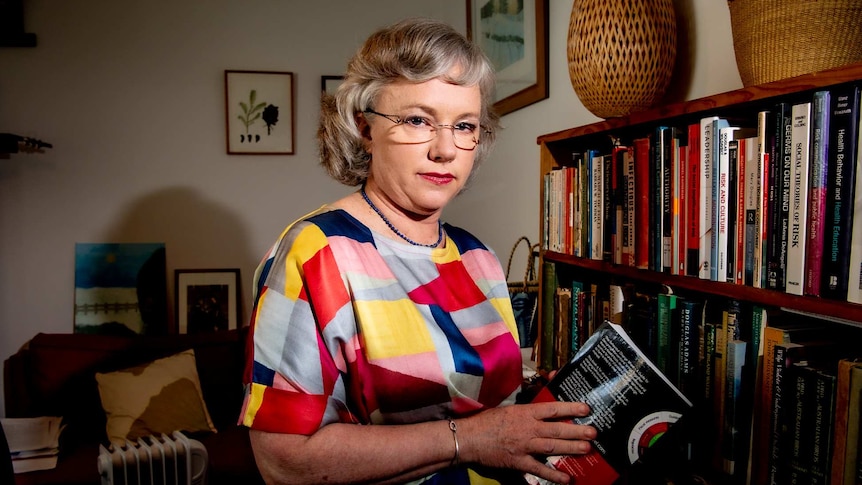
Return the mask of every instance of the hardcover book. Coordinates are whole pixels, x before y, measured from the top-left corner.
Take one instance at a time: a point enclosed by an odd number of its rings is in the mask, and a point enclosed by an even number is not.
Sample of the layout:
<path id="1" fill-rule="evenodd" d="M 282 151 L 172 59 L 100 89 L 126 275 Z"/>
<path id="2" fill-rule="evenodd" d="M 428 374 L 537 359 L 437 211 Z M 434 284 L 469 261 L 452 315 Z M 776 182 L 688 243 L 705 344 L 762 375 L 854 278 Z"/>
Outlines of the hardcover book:
<path id="1" fill-rule="evenodd" d="M 568 364 L 564 366 L 535 398 L 535 402 L 569 401 L 586 402 L 592 409 L 591 415 L 575 419 L 576 423 L 594 426 L 599 433 L 592 443 L 592 450 L 586 455 L 551 456 L 546 458 L 546 464 L 571 474 L 579 485 L 612 485 L 625 470 L 639 460 L 661 439 L 674 423 L 691 410 L 692 404 L 657 368 L 635 344 L 621 326 L 607 321 L 600 326 Z M 529 474 L 526 479 L 532 484 L 543 484 L 547 482 Z"/>

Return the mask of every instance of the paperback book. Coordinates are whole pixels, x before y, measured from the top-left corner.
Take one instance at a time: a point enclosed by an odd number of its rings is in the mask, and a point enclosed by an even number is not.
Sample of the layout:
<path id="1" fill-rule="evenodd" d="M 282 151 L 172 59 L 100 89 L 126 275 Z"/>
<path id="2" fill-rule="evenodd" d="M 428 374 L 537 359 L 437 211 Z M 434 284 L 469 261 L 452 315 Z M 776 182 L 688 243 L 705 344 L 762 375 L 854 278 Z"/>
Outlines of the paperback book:
<path id="1" fill-rule="evenodd" d="M 595 426 L 598 435 L 592 442 L 592 450 L 586 455 L 551 456 L 546 458 L 547 464 L 570 474 L 579 485 L 612 485 L 625 470 L 639 460 L 665 435 L 672 425 L 692 409 L 692 404 L 646 356 L 619 325 L 605 321 L 592 335 L 578 352 L 535 397 L 534 402 L 570 401 L 585 402 L 591 407 L 591 415 L 575 419 L 575 423 Z M 547 482 L 532 475 L 526 475 L 527 481 L 532 484 L 546 484 Z"/>

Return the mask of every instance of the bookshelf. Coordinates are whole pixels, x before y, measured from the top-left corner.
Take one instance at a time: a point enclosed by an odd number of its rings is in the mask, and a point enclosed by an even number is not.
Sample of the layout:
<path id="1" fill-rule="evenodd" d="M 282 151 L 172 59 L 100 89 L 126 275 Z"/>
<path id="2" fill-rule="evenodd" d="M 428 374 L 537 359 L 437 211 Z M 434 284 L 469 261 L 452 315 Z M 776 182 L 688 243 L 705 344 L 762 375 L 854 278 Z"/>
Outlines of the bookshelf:
<path id="1" fill-rule="evenodd" d="M 862 85 L 862 63 L 846 66 L 714 95 L 690 101 L 665 105 L 654 109 L 538 136 L 539 153 L 540 219 L 539 234 L 545 234 L 545 224 L 549 216 L 545 206 L 546 194 L 545 176 L 556 169 L 573 166 L 574 154 L 583 154 L 592 149 L 610 151 L 613 139 L 631 147 L 632 140 L 653 135 L 657 126 L 686 127 L 710 116 L 736 120 L 756 120 L 758 112 L 775 109 L 776 103 L 785 102 L 791 105 L 810 101 L 815 91 L 830 90 L 852 85 Z M 540 256 L 540 268 L 551 262 L 562 285 L 577 279 L 609 284 L 632 284 L 670 287 L 683 298 L 691 296 L 724 301 L 737 301 L 749 306 L 758 306 L 768 311 L 770 323 L 774 315 L 799 314 L 820 318 L 826 326 L 828 319 L 862 335 L 862 305 L 836 299 L 795 295 L 782 291 L 729 282 L 722 282 L 617 264 L 605 260 L 574 256 L 566 252 L 549 250 L 543 240 Z M 556 310 L 547 297 L 549 286 L 556 283 L 546 281 L 544 272 L 539 271 L 540 294 L 545 296 L 539 307 L 539 348 L 537 360 L 540 370 L 552 370 L 541 362 L 543 326 L 549 325 L 548 313 Z M 759 484 L 764 483 L 766 463 L 756 463 L 754 475 L 750 483 Z M 737 483 L 736 479 L 730 479 L 718 472 L 710 483 Z M 752 464 L 758 459 L 749 457 Z"/>

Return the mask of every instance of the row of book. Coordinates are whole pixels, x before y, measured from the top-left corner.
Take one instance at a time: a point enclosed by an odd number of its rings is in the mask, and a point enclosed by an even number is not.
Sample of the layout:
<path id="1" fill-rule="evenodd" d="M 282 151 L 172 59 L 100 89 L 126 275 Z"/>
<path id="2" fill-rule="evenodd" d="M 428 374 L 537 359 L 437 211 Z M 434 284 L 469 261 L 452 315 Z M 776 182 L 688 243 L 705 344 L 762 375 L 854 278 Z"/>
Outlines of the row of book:
<path id="1" fill-rule="evenodd" d="M 550 263 L 545 263 L 543 279 L 551 286 L 553 307 L 545 313 L 537 352 L 540 368 L 557 369 L 573 356 L 595 328 L 605 319 L 621 324 L 637 344 L 676 387 L 695 404 L 694 414 L 677 438 L 679 463 L 687 463 L 694 472 L 717 471 L 722 483 L 786 484 L 790 483 L 855 484 L 857 472 L 862 474 L 859 439 L 862 392 L 862 349 L 853 348 L 862 333 L 860 329 L 812 317 L 718 297 L 705 298 L 696 294 L 679 294 L 665 284 L 621 285 L 560 278 Z"/>
<path id="2" fill-rule="evenodd" d="M 633 267 L 807 295 L 862 303 L 862 216 L 853 217 L 862 211 L 862 177 L 855 177 L 862 159 L 859 155 L 860 87 L 852 85 L 815 92 L 810 99 L 779 103 L 758 113 L 755 120 L 708 116 L 686 126 L 661 126 L 632 140 L 615 140 L 613 145 L 573 154 L 572 164 L 545 174 L 544 249 Z"/>

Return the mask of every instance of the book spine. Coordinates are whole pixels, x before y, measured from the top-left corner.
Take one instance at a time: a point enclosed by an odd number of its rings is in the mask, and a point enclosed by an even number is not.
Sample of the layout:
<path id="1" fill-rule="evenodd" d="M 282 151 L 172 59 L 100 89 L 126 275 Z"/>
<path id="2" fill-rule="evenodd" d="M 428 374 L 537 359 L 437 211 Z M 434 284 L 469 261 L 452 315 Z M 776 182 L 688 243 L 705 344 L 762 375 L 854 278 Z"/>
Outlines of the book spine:
<path id="1" fill-rule="evenodd" d="M 673 269 L 673 208 L 674 204 L 673 191 L 674 172 L 673 167 L 675 155 L 674 143 L 676 139 L 676 128 L 670 127 L 664 130 L 662 149 L 661 186 L 662 195 L 661 200 L 662 205 L 661 222 L 661 266 L 656 268 L 665 273 L 671 273 Z"/>
<path id="2" fill-rule="evenodd" d="M 541 368 L 547 370 L 552 370 L 554 366 L 554 297 L 557 285 L 555 264 L 551 262 L 542 262 L 542 279 L 543 283 L 542 300 L 542 323 L 538 353 L 540 360 Z"/>
<path id="3" fill-rule="evenodd" d="M 787 474 L 787 484 L 810 482 L 810 426 L 809 419 L 813 410 L 813 390 L 811 385 L 810 372 L 801 363 L 789 365 L 785 371 L 787 376 L 788 392 L 792 394 L 792 404 L 788 407 L 789 417 L 787 425 L 788 429 L 786 444 L 787 448 L 786 456 L 789 467 L 785 470 Z"/>
<path id="4" fill-rule="evenodd" d="M 702 303 L 686 298 L 679 298 L 677 305 L 679 309 L 679 341 L 677 358 L 678 366 L 678 379 L 680 390 L 686 395 L 692 397 L 697 396 L 698 383 L 697 379 L 700 373 L 700 367 L 698 358 L 699 336 L 699 329 L 703 322 Z"/>
<path id="5" fill-rule="evenodd" d="M 827 195 L 827 224 L 824 261 L 822 270 L 821 297 L 846 301 L 848 293 L 850 242 L 850 234 L 854 201 L 857 136 L 859 113 L 859 87 L 854 86 L 846 90 L 838 92 L 833 92 L 830 125 L 829 157 L 830 155 Z"/>
<path id="6" fill-rule="evenodd" d="M 616 223 L 614 201 L 613 189 L 615 176 L 614 171 L 614 158 L 613 154 L 607 154 L 602 157 L 602 251 L 601 261 L 609 262 L 613 262 L 614 242 L 614 231 Z"/>
<path id="7" fill-rule="evenodd" d="M 635 170 L 636 198 L 637 202 L 635 211 L 637 224 L 639 228 L 636 234 L 635 249 L 636 268 L 648 269 L 650 256 L 649 231 L 650 195 L 649 188 L 651 179 L 649 170 L 650 160 L 650 139 L 645 137 L 633 140 L 635 161 Z"/>
<path id="8" fill-rule="evenodd" d="M 674 311 L 676 307 L 676 295 L 662 293 L 657 294 L 657 322 L 658 328 L 657 339 L 657 358 L 656 363 L 658 368 L 667 376 L 672 376 L 670 360 L 672 355 L 671 349 L 672 317 Z"/>
<path id="9" fill-rule="evenodd" d="M 813 422 L 811 427 L 812 435 L 810 441 L 812 448 L 810 455 L 810 473 L 812 485 L 825 485 L 829 483 L 834 432 L 834 415 L 836 391 L 836 376 L 823 370 L 813 371 L 813 392 L 814 410 L 811 416 Z"/>
<path id="10" fill-rule="evenodd" d="M 713 280 L 723 282 L 727 281 L 728 254 L 727 247 L 728 235 L 729 171 L 730 165 L 729 158 L 730 154 L 729 143 L 732 133 L 737 127 L 726 127 L 719 129 L 716 181 L 717 190 L 714 202 L 716 206 L 714 210 L 716 218 L 713 229 L 716 236 L 714 241 L 713 250 L 714 274 Z"/>
<path id="11" fill-rule="evenodd" d="M 636 211 L 636 173 L 633 149 L 630 148 L 625 151 L 624 158 L 624 185 L 625 189 L 624 208 L 623 247 L 622 246 L 623 258 L 622 263 L 623 265 L 632 267 L 636 266 L 636 252 L 635 243 L 637 230 L 639 227 L 635 213 Z"/>
<path id="12" fill-rule="evenodd" d="M 713 172 L 714 168 L 713 151 L 715 141 L 713 137 L 713 121 L 718 120 L 716 116 L 701 119 L 700 128 L 700 155 L 701 159 L 699 179 L 700 183 L 699 190 L 699 241 L 698 245 L 699 251 L 698 278 L 710 280 L 712 257 L 711 245 L 713 212 Z"/>
<path id="13" fill-rule="evenodd" d="M 724 427 L 722 448 L 723 468 L 724 473 L 731 476 L 738 476 L 744 468 L 742 467 L 744 459 L 742 452 L 744 448 L 742 442 L 746 436 L 744 430 L 749 426 L 745 417 L 743 397 L 743 367 L 745 363 L 747 342 L 740 340 L 735 340 L 728 343 L 727 348 L 726 388 L 724 399 Z"/>
<path id="14" fill-rule="evenodd" d="M 710 236 L 710 280 L 715 281 L 724 281 L 724 276 L 719 280 L 719 237 L 722 228 L 720 222 L 722 215 L 721 201 L 720 197 L 721 171 L 721 130 L 729 126 L 728 120 L 720 118 L 713 122 L 712 135 L 712 167 L 711 194 L 712 206 L 710 212 L 711 229 Z M 726 218 L 726 205 L 724 214 Z"/>
<path id="15" fill-rule="evenodd" d="M 791 294 L 800 295 L 804 294 L 805 262 L 805 248 L 807 224 L 806 218 L 807 210 L 809 179 L 809 157 L 810 129 L 809 122 L 811 103 L 803 103 L 792 106 L 792 129 L 791 134 L 792 160 L 789 229 L 785 285 L 786 291 Z"/>
<path id="16" fill-rule="evenodd" d="M 582 282 L 578 281 L 572 281 L 572 318 L 570 332 L 570 341 L 571 343 L 570 352 L 572 356 L 579 350 L 582 343 L 585 340 L 583 328 L 584 312 L 583 304 L 584 296 L 583 292 L 584 286 Z"/>
<path id="17" fill-rule="evenodd" d="M 728 165 L 727 188 L 727 205 L 726 266 L 726 281 L 736 283 L 736 262 L 738 257 L 737 252 L 737 227 L 742 227 L 737 225 L 737 213 L 741 211 L 738 201 L 738 176 L 737 169 L 739 162 L 738 150 L 739 148 L 739 140 L 733 139 L 728 141 Z"/>
<path id="18" fill-rule="evenodd" d="M 757 127 L 758 131 L 758 172 L 760 176 L 758 208 L 755 215 L 756 225 L 760 232 L 760 238 L 755 238 L 754 271 L 753 286 L 757 288 L 766 288 L 767 248 L 766 240 L 768 236 L 769 206 L 769 172 L 770 160 L 769 139 L 768 135 L 771 115 L 770 111 L 760 111 L 758 115 Z"/>
<path id="19" fill-rule="evenodd" d="M 603 240 L 604 230 L 603 226 L 604 218 L 604 157 L 600 154 L 595 154 L 592 158 L 591 173 L 591 177 L 590 181 L 591 185 L 591 223 L 590 238 L 591 242 L 590 255 L 591 259 L 596 260 L 602 260 L 603 256 Z"/>
<path id="20" fill-rule="evenodd" d="M 686 239 L 684 232 L 686 226 L 685 205 L 687 151 L 687 129 L 674 129 L 674 143 L 672 175 L 673 196 L 671 241 L 672 245 L 672 273 L 678 275 L 685 275 Z"/>
<path id="21" fill-rule="evenodd" d="M 806 272 L 804 294 L 814 296 L 820 296 L 820 287 L 826 216 L 826 204 L 828 177 L 828 151 L 830 108 L 830 91 L 818 91 L 813 94 L 811 123 L 812 127 L 811 140 L 808 225 L 806 248 Z"/>
<path id="22" fill-rule="evenodd" d="M 686 274 L 690 276 L 699 276 L 700 250 L 699 246 L 700 236 L 699 230 L 700 218 L 700 166 L 701 162 L 700 149 L 700 123 L 693 123 L 688 126 L 688 146 L 686 180 L 687 189 L 685 201 L 686 205 L 686 222 L 687 239 L 686 250 Z"/>
<path id="23" fill-rule="evenodd" d="M 781 477 L 780 470 L 782 466 L 786 465 L 781 452 L 784 434 L 782 428 L 785 410 L 782 408 L 785 404 L 784 391 L 785 385 L 783 384 L 787 349 L 784 345 L 775 345 L 773 355 L 772 391 L 771 416 L 770 431 L 768 481 L 768 485 L 785 485 L 780 481 Z"/>
<path id="24" fill-rule="evenodd" d="M 782 114 L 781 134 L 782 136 L 780 145 L 782 149 L 779 168 L 778 179 L 779 186 L 776 190 L 778 219 L 774 229 L 778 231 L 776 239 L 776 256 L 777 262 L 776 283 L 775 290 L 786 291 L 786 271 L 788 259 L 790 210 L 791 200 L 793 150 L 792 141 L 792 106 L 788 104 L 783 104 L 784 108 Z"/>
<path id="25" fill-rule="evenodd" d="M 857 164 L 855 186 L 852 208 L 853 217 L 850 235 L 850 249 L 848 277 L 847 301 L 854 303 L 862 303 L 862 174 L 859 173 L 859 168 L 858 164 L 862 163 L 862 142 L 857 140 L 857 151 L 855 164 Z M 858 136 L 862 137 L 862 129 L 857 128 Z M 862 117 L 862 108 L 860 108 L 860 117 Z"/>
<path id="26" fill-rule="evenodd" d="M 736 228 L 735 269 L 734 282 L 741 285 L 745 283 L 746 251 L 747 222 L 746 199 L 745 189 L 746 185 L 746 145 L 749 139 L 743 138 L 738 141 L 737 151 L 736 178 L 736 198 L 735 202 L 736 210 Z"/>

